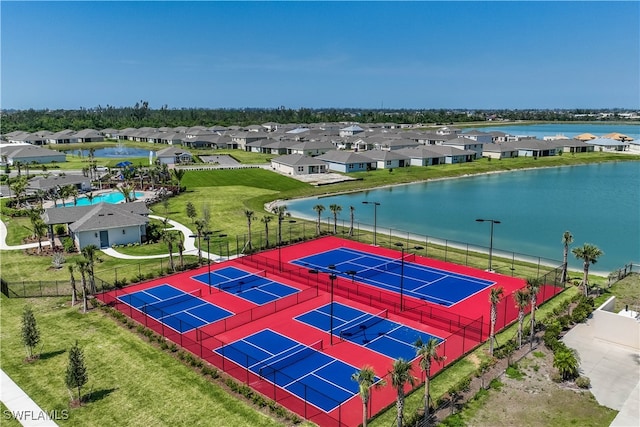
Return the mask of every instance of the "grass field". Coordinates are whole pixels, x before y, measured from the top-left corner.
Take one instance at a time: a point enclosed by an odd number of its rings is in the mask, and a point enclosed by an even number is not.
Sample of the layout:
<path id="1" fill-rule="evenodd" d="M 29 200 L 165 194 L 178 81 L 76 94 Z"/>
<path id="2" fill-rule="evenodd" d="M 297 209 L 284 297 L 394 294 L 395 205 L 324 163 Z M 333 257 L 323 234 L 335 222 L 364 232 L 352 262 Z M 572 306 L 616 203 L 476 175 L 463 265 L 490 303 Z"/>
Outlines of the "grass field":
<path id="1" fill-rule="evenodd" d="M 1 340 L 0 358 L 3 370 L 32 397 L 44 411 L 69 409 L 69 393 L 63 380 L 68 360 L 68 349 L 77 340 L 84 351 L 89 381 L 82 394 L 89 400 L 83 407 L 70 409 L 70 419 L 58 421 L 59 425 L 80 426 L 171 426 L 178 425 L 201 426 L 275 426 L 281 424 L 232 396 L 216 383 L 211 383 L 167 353 L 149 344 L 98 310 L 82 316 L 77 307 L 69 307 L 67 299 L 53 298 L 25 299 L 8 299 L 2 295 Z M 27 303 L 32 306 L 41 334 L 41 359 L 28 364 L 23 361 L 26 354 L 20 339 L 21 312 Z"/>

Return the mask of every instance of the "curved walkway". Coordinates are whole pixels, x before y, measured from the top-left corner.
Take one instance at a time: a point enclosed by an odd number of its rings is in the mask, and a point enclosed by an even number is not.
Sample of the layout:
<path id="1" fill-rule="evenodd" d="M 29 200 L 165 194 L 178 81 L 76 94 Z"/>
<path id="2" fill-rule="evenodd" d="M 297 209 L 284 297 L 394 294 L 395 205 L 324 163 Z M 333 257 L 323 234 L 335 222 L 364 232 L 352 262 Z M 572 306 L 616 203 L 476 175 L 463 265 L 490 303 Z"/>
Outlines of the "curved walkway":
<path id="1" fill-rule="evenodd" d="M 182 233 L 184 237 L 184 243 L 185 247 L 183 251 L 183 255 L 197 255 L 198 249 L 196 246 L 196 238 L 190 237 L 193 233 L 190 229 L 182 224 L 172 220 L 168 220 L 168 224 L 172 226 L 165 230 L 176 230 Z M 104 248 L 100 250 L 107 255 L 115 258 L 132 260 L 141 259 L 149 259 L 168 258 L 170 254 L 146 255 L 139 256 L 123 254 L 112 248 Z M 4 222 L 0 220 L 0 250 L 18 250 L 38 247 L 38 242 L 12 246 L 6 245 L 6 239 L 8 231 Z M 217 262 L 228 259 L 220 255 L 201 251 L 201 256 Z M 153 215 L 149 215 L 149 217 L 157 220 L 164 221 L 164 217 Z M 50 245 L 49 240 L 42 241 L 42 246 Z M 177 252 L 172 255 L 179 256 Z"/>

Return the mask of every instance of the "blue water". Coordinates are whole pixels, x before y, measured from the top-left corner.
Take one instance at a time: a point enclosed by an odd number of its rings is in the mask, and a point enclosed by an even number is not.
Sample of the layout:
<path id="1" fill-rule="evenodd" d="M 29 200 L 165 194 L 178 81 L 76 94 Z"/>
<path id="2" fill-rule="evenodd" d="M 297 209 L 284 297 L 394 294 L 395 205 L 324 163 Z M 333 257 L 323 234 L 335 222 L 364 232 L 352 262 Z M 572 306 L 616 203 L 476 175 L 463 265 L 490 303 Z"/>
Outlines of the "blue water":
<path id="1" fill-rule="evenodd" d="M 124 201 L 124 196 L 119 192 L 112 192 L 95 195 L 91 203 L 89 201 L 86 197 L 81 197 L 77 199 L 77 203 L 74 205 L 73 201 L 64 204 L 64 207 L 81 206 L 95 205 L 102 202 L 113 204 L 116 204 Z M 139 192 L 136 192 L 135 195 L 137 198 L 142 197 L 143 193 Z"/>
<path id="2" fill-rule="evenodd" d="M 108 147 L 102 148 L 95 149 L 94 154 L 95 157 L 106 158 L 145 157 L 145 158 L 149 157 L 150 150 L 137 148 L 125 147 Z M 72 150 L 65 153 L 78 156 L 81 154 L 84 158 L 89 156 L 89 150 Z"/>
<path id="3" fill-rule="evenodd" d="M 381 202 L 377 210 L 378 237 L 392 228 L 429 236 L 489 247 L 490 223 L 477 223 L 476 218 L 498 219 L 502 222 L 494 227 L 494 248 L 557 260 L 562 260 L 562 233 L 568 229 L 574 236 L 573 247 L 588 243 L 594 244 L 604 251 L 604 256 L 591 268 L 595 271 L 609 272 L 631 261 L 640 262 L 640 162 L 619 162 L 510 172 L 389 187 L 357 193 L 287 202 L 288 209 L 295 216 L 314 220 L 318 217 L 312 206 L 320 203 L 326 207 L 323 222 L 330 216 L 328 206 L 334 203 L 343 207 L 339 219 L 348 225 L 350 206 L 355 206 L 355 221 L 372 226 L 374 206 L 361 204 L 365 200 Z M 569 262 L 573 268 L 581 268 L 581 263 L 573 257 Z"/>
<path id="4" fill-rule="evenodd" d="M 635 142 L 640 142 L 640 125 L 598 124 L 568 124 L 565 123 L 561 124 L 512 125 L 506 126 L 485 127 L 477 129 L 485 132 L 495 131 L 499 131 L 513 135 L 522 135 L 535 136 L 541 140 L 546 136 L 555 136 L 559 134 L 572 138 L 583 133 L 590 133 L 598 137 L 601 137 L 607 134 L 615 132 L 624 134 L 634 139 Z"/>

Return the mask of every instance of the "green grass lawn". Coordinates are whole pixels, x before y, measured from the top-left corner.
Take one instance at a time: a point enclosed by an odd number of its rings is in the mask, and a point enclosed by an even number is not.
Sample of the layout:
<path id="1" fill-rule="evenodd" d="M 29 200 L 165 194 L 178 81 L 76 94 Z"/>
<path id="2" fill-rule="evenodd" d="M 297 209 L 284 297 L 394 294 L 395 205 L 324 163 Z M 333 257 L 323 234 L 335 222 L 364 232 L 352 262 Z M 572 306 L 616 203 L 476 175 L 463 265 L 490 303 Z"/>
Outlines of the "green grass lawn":
<path id="1" fill-rule="evenodd" d="M 2 346 L 0 353 L 2 368 L 45 411 L 69 409 L 70 394 L 63 381 L 68 360 L 68 350 L 76 340 L 84 351 L 89 380 L 82 393 L 91 400 L 80 408 L 70 409 L 70 419 L 57 421 L 60 425 L 79 426 L 168 426 L 179 425 L 202 426 L 275 426 L 280 424 L 230 395 L 216 383 L 211 383 L 169 354 L 153 346 L 121 326 L 97 309 L 83 316 L 77 307 L 69 307 L 67 299 L 53 298 L 25 299 L 8 299 L 2 296 L 1 338 Z M 21 312 L 26 303 L 32 306 L 41 334 L 41 359 L 29 364 L 23 362 L 26 354 L 20 339 Z"/>

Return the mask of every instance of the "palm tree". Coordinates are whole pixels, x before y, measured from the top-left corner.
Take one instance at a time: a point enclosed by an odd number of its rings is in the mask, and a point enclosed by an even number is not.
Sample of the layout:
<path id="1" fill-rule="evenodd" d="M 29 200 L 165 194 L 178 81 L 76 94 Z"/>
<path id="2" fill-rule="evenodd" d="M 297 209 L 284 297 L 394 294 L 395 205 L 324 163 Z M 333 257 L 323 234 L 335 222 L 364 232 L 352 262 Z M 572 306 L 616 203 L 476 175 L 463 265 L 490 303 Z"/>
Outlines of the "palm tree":
<path id="1" fill-rule="evenodd" d="M 269 215 L 265 215 L 261 218 L 261 222 L 265 225 L 265 247 L 269 247 L 269 223 L 273 218 L 273 217 Z"/>
<path id="2" fill-rule="evenodd" d="M 563 381 L 577 377 L 579 373 L 579 357 L 573 348 L 563 348 L 558 350 L 554 354 L 553 366 L 557 368 L 562 377 Z"/>
<path id="3" fill-rule="evenodd" d="M 334 234 L 337 234 L 337 218 L 339 214 L 342 210 L 341 206 L 336 204 L 330 204 L 329 208 L 333 215 L 334 219 Z"/>
<path id="4" fill-rule="evenodd" d="M 196 228 L 197 232 L 198 242 L 198 265 L 201 265 L 202 261 L 201 248 L 201 237 L 203 234 L 206 227 L 206 223 L 205 220 L 200 218 L 195 221 Z"/>
<path id="5" fill-rule="evenodd" d="M 272 212 L 277 216 L 278 222 L 278 237 L 277 244 L 281 246 L 282 240 L 282 223 L 285 217 L 290 217 L 291 215 L 287 210 L 286 205 L 280 205 L 272 208 Z"/>
<path id="6" fill-rule="evenodd" d="M 589 268 L 591 264 L 595 264 L 600 256 L 601 256 L 605 253 L 596 246 L 591 244 L 586 243 L 581 247 L 573 248 L 572 253 L 579 259 L 583 260 L 583 277 L 582 284 L 586 297 L 588 294 L 588 276 Z"/>
<path id="7" fill-rule="evenodd" d="M 71 305 L 73 306 L 76 304 L 77 300 L 77 294 L 76 283 L 74 275 L 74 267 L 73 263 L 68 265 L 68 269 L 70 276 L 70 283 L 69 281 L 72 291 L 72 300 Z"/>
<path id="8" fill-rule="evenodd" d="M 563 234 L 562 241 L 564 249 L 563 252 L 563 266 L 561 280 L 563 284 L 567 282 L 568 256 L 569 246 L 574 240 L 572 235 L 570 231 L 565 231 Z"/>
<path id="9" fill-rule="evenodd" d="M 92 192 L 87 192 L 85 195 L 90 205 L 92 205 L 92 203 L 95 197 Z"/>
<path id="10" fill-rule="evenodd" d="M 439 344 L 438 339 L 431 337 L 425 343 L 420 336 L 414 344 L 416 348 L 416 354 L 419 358 L 420 362 L 420 366 L 425 375 L 425 393 L 424 400 L 425 408 L 424 412 L 425 426 L 429 418 L 430 406 L 430 385 L 431 367 L 433 362 L 443 362 L 446 360 L 446 356 L 437 355 L 438 346 Z"/>
<path id="11" fill-rule="evenodd" d="M 374 384 L 376 379 L 375 372 L 373 367 L 366 365 L 357 372 L 352 375 L 351 379 L 359 383 L 359 393 L 363 403 L 363 421 L 362 426 L 367 427 L 368 411 L 368 406 L 370 399 L 371 388 Z M 376 387 L 385 385 L 385 380 L 380 380 L 376 385 Z"/>
<path id="12" fill-rule="evenodd" d="M 245 215 L 247 219 L 248 233 L 248 240 L 244 247 L 242 251 L 243 253 L 248 250 L 249 252 L 253 250 L 252 243 L 252 234 L 251 229 L 252 221 L 256 219 L 255 214 L 254 216 L 254 211 L 247 209 L 244 210 L 244 215 Z"/>
<path id="13" fill-rule="evenodd" d="M 42 253 L 42 240 L 46 235 L 48 230 L 48 226 L 45 223 L 41 218 L 38 218 L 33 225 L 34 229 L 33 227 L 34 234 L 38 241 L 38 253 Z"/>
<path id="14" fill-rule="evenodd" d="M 516 306 L 518 310 L 518 333 L 517 331 L 518 339 L 518 348 L 522 347 L 523 324 L 525 315 L 525 310 L 529 302 L 529 293 L 524 289 L 518 289 L 514 294 L 514 299 Z"/>
<path id="15" fill-rule="evenodd" d="M 180 191 L 181 181 L 183 178 L 185 174 L 185 171 L 181 169 L 174 168 L 172 171 L 173 176 L 176 180 L 178 183 L 177 193 L 181 192 Z"/>
<path id="16" fill-rule="evenodd" d="M 489 352 L 492 357 L 493 355 L 495 336 L 495 324 L 497 320 L 497 305 L 500 301 L 502 294 L 503 296 L 504 291 L 502 287 L 501 287 L 491 289 L 489 298 L 490 304 L 490 338 L 489 336 L 490 344 Z"/>
<path id="17" fill-rule="evenodd" d="M 316 225 L 316 234 L 319 236 L 321 233 L 321 217 L 322 213 L 325 209 L 325 208 L 322 204 L 318 204 L 313 207 L 313 208 L 317 213 L 318 217 Z"/>
<path id="18" fill-rule="evenodd" d="M 86 313 L 88 309 L 88 293 L 86 279 L 86 275 L 88 271 L 88 263 L 87 259 L 83 257 L 83 258 L 77 260 L 76 263 L 77 268 L 81 275 L 81 280 L 83 295 L 83 313 Z"/>
<path id="19" fill-rule="evenodd" d="M 350 206 L 350 227 L 348 232 L 348 236 L 352 237 L 354 232 L 354 222 L 355 212 L 355 208 L 354 206 Z"/>
<path id="20" fill-rule="evenodd" d="M 67 195 L 72 197 L 73 199 L 74 206 L 76 206 L 77 205 L 78 191 L 77 187 L 74 185 L 68 185 L 67 188 Z"/>
<path id="21" fill-rule="evenodd" d="M 81 252 L 88 261 L 88 269 L 90 288 L 92 294 L 95 294 L 97 291 L 95 284 L 94 269 L 94 263 L 96 259 L 96 255 L 99 249 L 96 245 L 92 244 L 84 247 Z"/>
<path id="22" fill-rule="evenodd" d="M 167 245 L 169 256 L 169 268 L 175 272 L 175 267 L 173 257 L 173 245 L 176 241 L 175 233 L 169 230 L 165 230 L 162 235 L 162 239 Z"/>
<path id="23" fill-rule="evenodd" d="M 19 207 L 21 203 L 21 199 L 22 195 L 26 192 L 27 180 L 23 177 L 21 177 L 8 186 L 13 191 L 16 198 L 16 207 L 20 208 Z"/>
<path id="24" fill-rule="evenodd" d="M 406 361 L 402 358 L 398 358 L 393 363 L 391 374 L 391 381 L 393 388 L 395 388 L 397 392 L 397 399 L 396 403 L 397 413 L 397 426 L 402 427 L 403 425 L 404 404 L 405 396 L 405 387 L 408 382 L 412 387 L 415 383 L 416 379 L 411 372 L 412 369 L 411 362 Z"/>
<path id="25" fill-rule="evenodd" d="M 527 278 L 526 285 L 529 296 L 529 300 L 531 305 L 531 311 L 530 315 L 531 319 L 530 330 L 530 349 L 533 350 L 533 339 L 535 332 L 535 318 L 536 302 L 536 298 L 540 288 L 541 282 L 539 278 Z"/>
<path id="26" fill-rule="evenodd" d="M 131 185 L 127 184 L 123 184 L 118 187 L 117 188 L 123 196 L 125 201 L 125 203 L 131 202 L 132 200 L 131 196 L 133 189 Z"/>
<path id="27" fill-rule="evenodd" d="M 174 232 L 176 243 L 179 254 L 180 270 L 184 270 L 184 267 L 183 252 L 185 248 L 184 243 L 184 237 L 182 233 L 178 231 L 177 231 L 175 232 Z"/>

